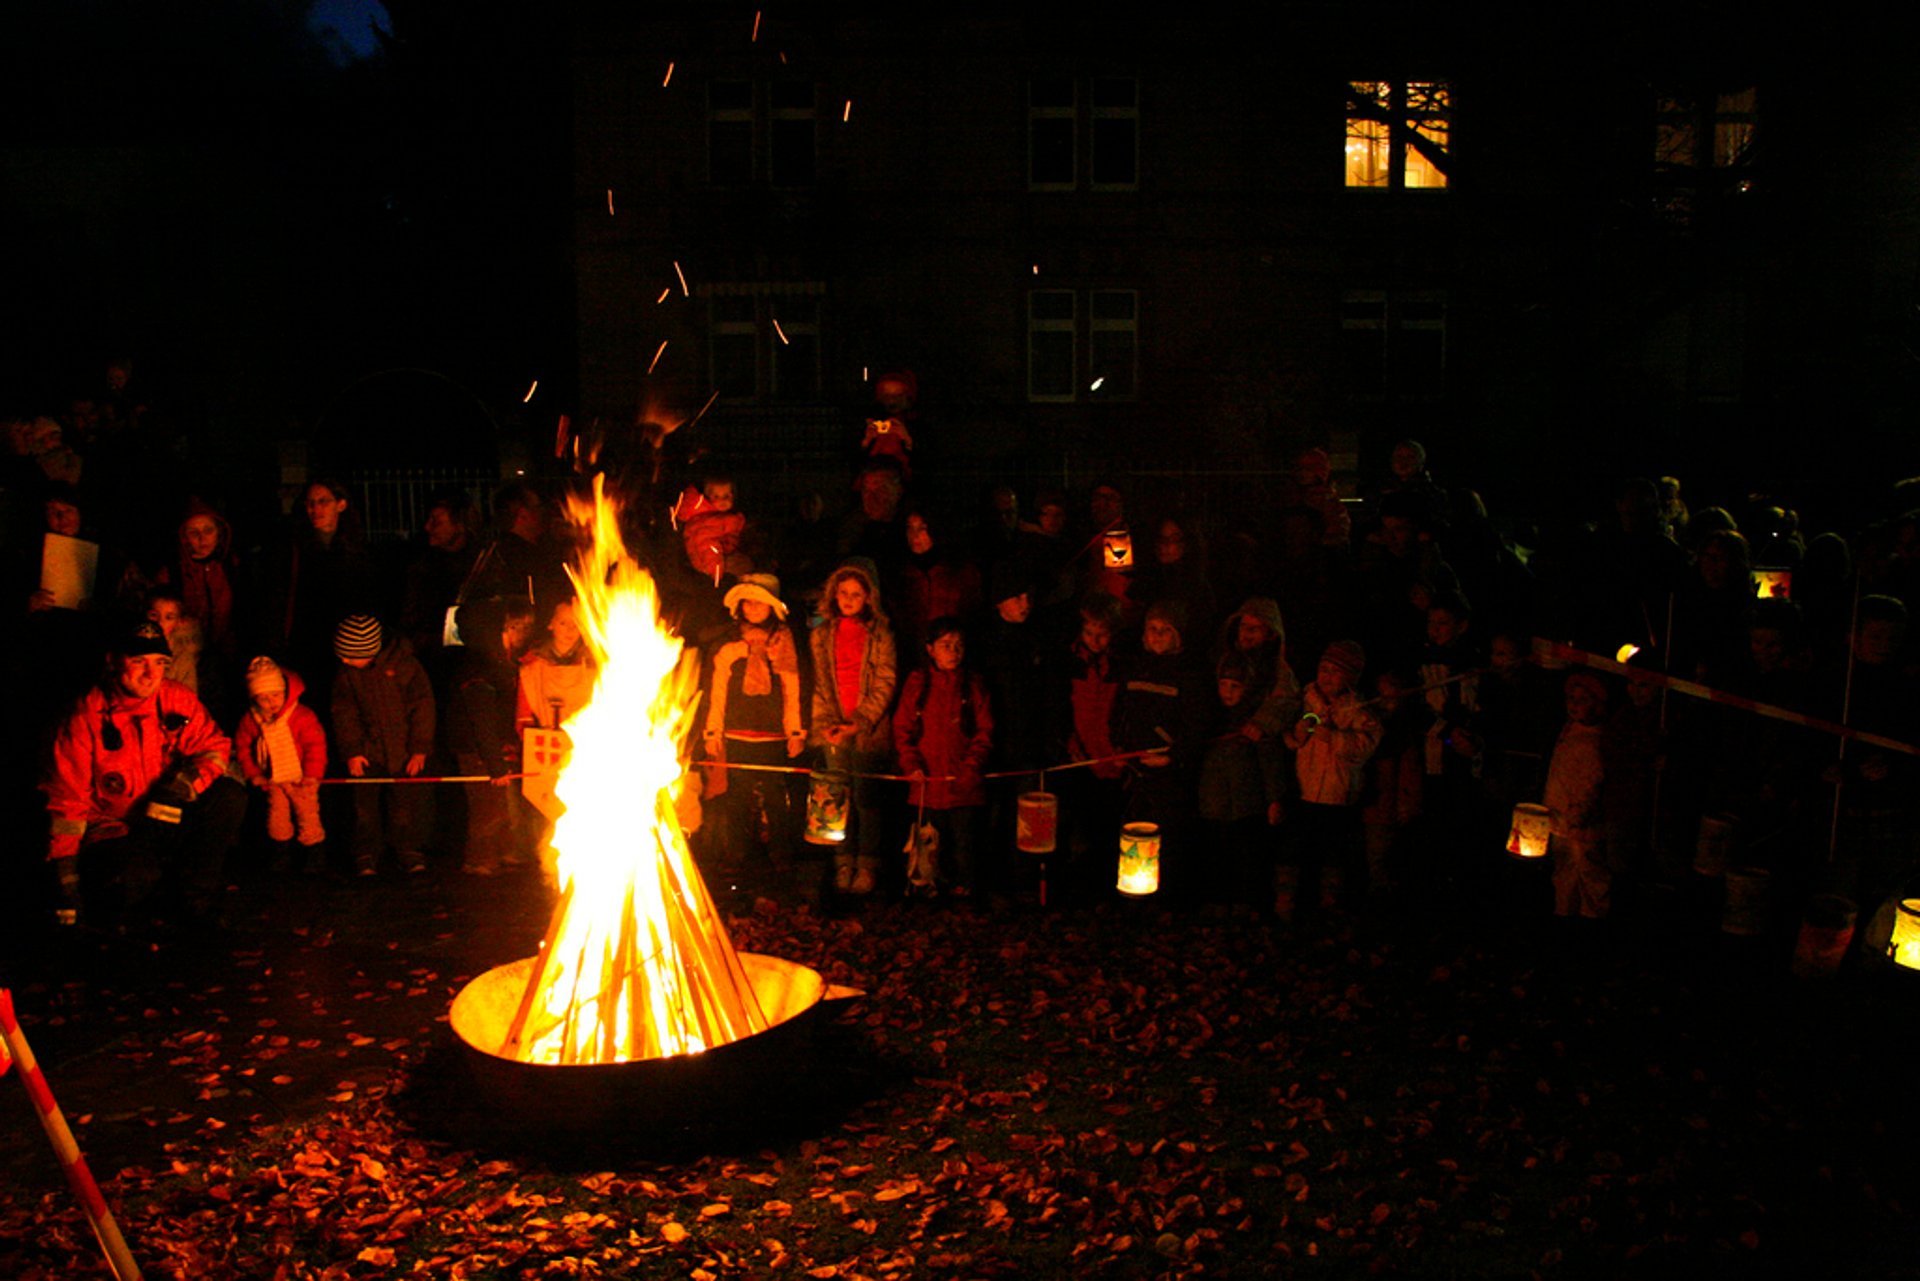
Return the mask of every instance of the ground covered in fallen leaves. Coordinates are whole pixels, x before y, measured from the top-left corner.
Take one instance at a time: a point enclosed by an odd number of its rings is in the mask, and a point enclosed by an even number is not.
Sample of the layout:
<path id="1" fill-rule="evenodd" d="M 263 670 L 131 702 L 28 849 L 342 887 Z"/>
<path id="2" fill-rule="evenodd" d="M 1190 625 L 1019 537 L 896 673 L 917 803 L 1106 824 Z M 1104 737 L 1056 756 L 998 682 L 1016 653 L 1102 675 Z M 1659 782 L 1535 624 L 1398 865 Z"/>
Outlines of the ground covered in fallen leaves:
<path id="1" fill-rule="evenodd" d="M 568 1134 L 565 1088 L 555 1088 L 547 1117 L 503 1116 L 475 1087 L 444 1018 L 452 995 L 477 971 L 533 950 L 547 909 L 533 883 L 434 877 L 417 884 L 280 883 L 241 894 L 227 932 L 14 940 L 11 976 L 24 1025 L 149 1277 L 906 1276 L 1205 1275 L 1606 1276 L 1805 1267 L 1818 1275 L 1920 1275 L 1912 1092 L 1916 997 L 1878 975 L 1812 986 L 1788 979 L 1780 945 L 1738 945 L 1681 913 L 1574 940 L 1472 893 L 1278 931 L 1249 915 L 1121 901 L 1049 912 L 1018 903 L 983 912 L 879 901 L 843 915 L 750 901 L 731 920 L 738 945 L 801 961 L 866 992 L 739 1107 L 668 1134 Z M 0 1078 L 0 1278 L 103 1274 L 88 1231 L 17 1084 Z"/>

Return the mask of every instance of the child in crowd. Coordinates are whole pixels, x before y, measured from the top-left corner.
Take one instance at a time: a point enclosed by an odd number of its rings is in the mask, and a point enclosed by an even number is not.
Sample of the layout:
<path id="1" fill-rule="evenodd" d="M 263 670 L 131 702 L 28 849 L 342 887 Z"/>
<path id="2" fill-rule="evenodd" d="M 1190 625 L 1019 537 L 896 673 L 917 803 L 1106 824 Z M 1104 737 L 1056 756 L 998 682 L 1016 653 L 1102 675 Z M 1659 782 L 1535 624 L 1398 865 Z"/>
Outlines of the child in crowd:
<path id="1" fill-rule="evenodd" d="M 1085 597 L 1079 610 L 1080 626 L 1059 672 L 1050 679 L 1055 763 L 1093 760 L 1096 764 L 1055 774 L 1061 793 L 1060 809 L 1068 854 L 1075 864 L 1073 878 L 1077 883 L 1109 871 L 1098 857 L 1089 862 L 1089 852 L 1104 853 L 1115 848 L 1126 763 L 1112 759 L 1120 753 L 1112 738 L 1112 711 L 1119 688 L 1119 669 L 1113 650 L 1113 638 L 1121 619 L 1120 602 L 1099 592 Z"/>
<path id="2" fill-rule="evenodd" d="M 352 778 L 420 777 L 435 743 L 436 704 L 429 677 L 404 638 L 387 641 L 381 624 L 370 614 L 351 614 L 335 631 L 334 649 L 341 665 L 330 694 L 335 748 Z M 382 843 L 391 846 L 408 875 L 426 871 L 427 862 L 423 847 L 428 827 L 428 789 L 418 786 L 355 786 L 354 861 L 358 875 L 374 875 Z"/>
<path id="3" fill-rule="evenodd" d="M 1275 913 L 1283 921 L 1292 921 L 1297 889 L 1317 887 L 1321 910 L 1337 908 L 1348 869 L 1355 862 L 1360 836 L 1357 805 L 1365 779 L 1364 767 L 1379 744 L 1383 730 L 1378 718 L 1359 698 L 1355 689 L 1367 662 L 1364 649 L 1355 641 L 1343 640 L 1330 644 L 1320 659 L 1314 680 L 1303 691 L 1303 716 L 1285 736 L 1286 746 L 1294 750 L 1300 800 L 1288 842 L 1288 859 L 1276 880 Z"/>
<path id="4" fill-rule="evenodd" d="M 1382 726 L 1381 740 L 1366 767 L 1366 782 L 1362 793 L 1361 814 L 1369 894 L 1389 893 L 1399 887 L 1403 841 L 1407 831 L 1423 812 L 1429 709 L 1416 697 L 1417 683 L 1401 672 L 1382 672 L 1375 681 L 1375 713 Z"/>
<path id="5" fill-rule="evenodd" d="M 497 781 L 467 787 L 467 831 L 461 871 L 485 878 L 531 861 L 514 834 L 510 775 L 519 770 L 522 746 L 513 726 L 518 694 L 518 660 L 533 627 L 533 605 L 523 598 L 492 598 L 461 605 L 455 620 L 463 643 L 455 662 L 447 711 L 446 745 L 462 775 L 486 775 Z"/>
<path id="6" fill-rule="evenodd" d="M 745 515 L 735 510 L 735 485 L 729 476 L 714 474 L 706 477 L 698 487 L 690 486 L 681 496 L 674 513 L 689 564 L 702 578 L 717 582 L 729 556 L 739 551 L 747 523 Z"/>
<path id="7" fill-rule="evenodd" d="M 1279 604 L 1269 597 L 1250 597 L 1221 625 L 1219 653 L 1236 656 L 1245 664 L 1253 704 L 1249 716 L 1241 720 L 1241 731 L 1249 737 L 1279 737 L 1298 719 L 1300 707 L 1300 684 L 1286 656 L 1286 632 Z"/>
<path id="8" fill-rule="evenodd" d="M 878 598 L 878 575 L 871 561 L 855 557 L 842 564 L 827 580 L 820 600 L 824 617 L 812 632 L 809 645 L 814 677 L 809 741 L 822 750 L 825 768 L 861 774 L 882 772 L 889 762 L 892 724 L 889 716 L 897 681 L 897 660 L 892 632 Z M 844 842 L 835 849 L 834 887 L 837 891 L 864 895 L 875 889 L 883 838 L 883 796 L 874 779 L 852 778 L 852 849 Z"/>
<path id="9" fill-rule="evenodd" d="M 168 673 L 169 678 L 193 691 L 206 706 L 213 702 L 203 685 L 200 662 L 204 646 L 204 632 L 198 620 L 186 612 L 180 593 L 172 587 L 160 586 L 149 590 L 146 599 L 146 618 L 161 628 L 173 657 Z"/>
<path id="10" fill-rule="evenodd" d="M 736 765 L 787 766 L 805 750 L 806 734 L 801 714 L 801 684 L 797 648 L 785 621 L 788 613 L 777 577 L 750 573 L 727 592 L 723 603 L 735 621 L 735 634 L 713 654 L 703 738 L 706 759 Z M 737 867 L 764 822 L 768 860 L 776 876 L 785 878 L 791 866 L 793 834 L 787 775 L 726 768 L 722 765 L 705 771 L 705 796 L 710 803 L 707 839 L 723 868 Z"/>
<path id="11" fill-rule="evenodd" d="M 1606 851 L 1603 798 L 1605 769 L 1603 725 L 1607 698 L 1603 681 L 1591 672 L 1575 671 L 1566 678 L 1564 695 L 1567 721 L 1560 732 L 1548 768 L 1544 803 L 1551 813 L 1551 852 L 1555 915 L 1603 919 L 1610 909 L 1612 874 Z"/>
<path id="12" fill-rule="evenodd" d="M 306 852 L 305 868 L 310 875 L 325 872 L 325 835 L 319 807 L 319 781 L 326 775 L 327 741 L 318 715 L 299 701 L 305 687 L 298 674 L 281 668 L 270 657 L 260 656 L 248 664 L 246 687 L 252 710 L 241 718 L 235 737 L 235 750 L 244 780 L 267 794 L 267 833 L 279 849 L 296 840 Z"/>
<path id="13" fill-rule="evenodd" d="M 597 666 L 578 626 L 574 600 L 568 599 L 555 605 L 548 620 L 547 638 L 528 653 L 520 666 L 515 725 L 522 729 L 534 726 L 555 730 L 587 704 L 591 697 Z"/>
<path id="14" fill-rule="evenodd" d="M 1198 870 L 1202 896 L 1212 902 L 1257 903 L 1260 891 L 1270 882 L 1271 833 L 1281 822 L 1285 792 L 1285 761 L 1277 737 L 1264 734 L 1249 736 L 1239 732 L 1258 711 L 1258 678 L 1251 663 L 1235 651 L 1222 658 L 1215 668 L 1217 698 L 1214 726 L 1201 760 L 1198 782 L 1198 810 L 1208 854 Z"/>
<path id="15" fill-rule="evenodd" d="M 1113 743 L 1122 753 L 1145 753 L 1130 761 L 1131 781 L 1127 820 L 1157 823 L 1162 835 L 1162 869 L 1174 890 L 1196 885 L 1200 871 L 1189 825 L 1195 807 L 1194 779 L 1205 744 L 1204 735 L 1213 682 L 1208 670 L 1185 653 L 1184 632 L 1189 619 L 1182 603 L 1162 600 L 1149 607 L 1142 635 L 1142 649 L 1125 667 L 1112 712 Z"/>
<path id="16" fill-rule="evenodd" d="M 934 893 L 943 888 L 961 898 L 981 890 L 981 869 L 976 858 L 982 809 L 986 801 L 983 771 L 993 739 L 994 723 L 987 688 L 981 677 L 967 666 L 965 636 L 958 619 L 943 617 L 929 624 L 928 665 L 908 675 L 894 716 L 894 736 L 901 771 L 914 778 L 907 803 L 919 814 L 926 814 L 937 835 L 938 864 L 924 857 L 918 816 L 914 825 L 915 852 L 923 855 L 908 868 L 909 891 Z"/>
<path id="17" fill-rule="evenodd" d="M 185 515 L 177 529 L 177 555 L 160 569 L 159 582 L 178 591 L 184 613 L 199 622 L 205 647 L 217 659 L 236 661 L 238 640 L 236 598 L 238 572 L 231 527 L 216 509 L 196 497 L 188 503 Z"/>

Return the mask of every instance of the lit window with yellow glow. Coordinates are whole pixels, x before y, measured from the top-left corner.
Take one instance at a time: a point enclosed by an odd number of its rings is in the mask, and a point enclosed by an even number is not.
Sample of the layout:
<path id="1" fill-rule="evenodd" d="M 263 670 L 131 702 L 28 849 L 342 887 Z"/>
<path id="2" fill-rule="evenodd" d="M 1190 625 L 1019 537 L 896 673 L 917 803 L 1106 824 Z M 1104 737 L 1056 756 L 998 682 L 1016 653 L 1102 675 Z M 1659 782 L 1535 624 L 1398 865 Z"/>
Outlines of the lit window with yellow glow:
<path id="1" fill-rule="evenodd" d="M 1396 189 L 1444 189 L 1448 182 L 1448 151 L 1452 108 L 1450 83 L 1442 81 L 1349 81 L 1346 118 L 1345 185 L 1351 188 Z"/>

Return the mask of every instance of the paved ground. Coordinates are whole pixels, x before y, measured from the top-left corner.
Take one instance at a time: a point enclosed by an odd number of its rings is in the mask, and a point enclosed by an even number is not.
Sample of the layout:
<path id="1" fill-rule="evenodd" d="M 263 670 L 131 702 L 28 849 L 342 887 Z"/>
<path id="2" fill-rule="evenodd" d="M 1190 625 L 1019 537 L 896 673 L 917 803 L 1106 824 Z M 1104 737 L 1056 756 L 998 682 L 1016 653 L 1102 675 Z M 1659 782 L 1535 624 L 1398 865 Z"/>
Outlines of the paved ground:
<path id="1" fill-rule="evenodd" d="M 505 1115 L 474 1088 L 444 1019 L 450 998 L 474 972 L 532 950 L 547 908 L 530 879 L 475 882 L 439 872 L 420 883 L 275 882 L 235 896 L 230 931 L 10 940 L 21 1016 L 149 1275 L 194 1277 L 655 1275 L 980 1276 L 1326 1273 L 1593 1276 L 1805 1267 L 1819 1275 L 1920 1275 L 1912 1098 L 1915 995 L 1870 974 L 1815 988 L 1787 979 L 1780 944 L 1737 947 L 1682 912 L 1625 923 L 1607 938 L 1570 938 L 1483 890 L 1278 932 L 1250 916 L 1121 901 L 1043 912 L 1028 904 L 981 912 L 878 901 L 842 916 L 741 899 L 736 942 L 810 964 L 869 992 L 751 1096 L 672 1134 L 568 1134 L 566 1084 L 555 1086 L 549 1115 Z M 0 1278 L 85 1276 L 92 1245 L 16 1085 L 0 1081 Z"/>

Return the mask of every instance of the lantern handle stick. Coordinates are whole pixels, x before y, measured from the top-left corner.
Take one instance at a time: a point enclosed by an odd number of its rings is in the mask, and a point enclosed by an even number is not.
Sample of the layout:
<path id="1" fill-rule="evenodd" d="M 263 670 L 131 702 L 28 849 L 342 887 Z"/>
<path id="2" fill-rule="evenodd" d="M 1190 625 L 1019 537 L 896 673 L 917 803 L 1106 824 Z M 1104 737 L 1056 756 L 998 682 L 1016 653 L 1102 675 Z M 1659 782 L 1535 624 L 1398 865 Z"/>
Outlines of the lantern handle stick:
<path id="1" fill-rule="evenodd" d="M 1848 638 L 1848 657 L 1840 721 L 1841 727 L 1846 728 L 1850 719 L 1852 685 L 1854 680 L 1861 584 L 1861 573 L 1856 566 Z M 1838 831 L 1841 817 L 1844 782 L 1844 768 L 1836 774 L 1826 863 L 1833 864 L 1837 855 Z M 1838 751 L 1838 760 L 1843 768 L 1848 739 L 1842 736 Z"/>

